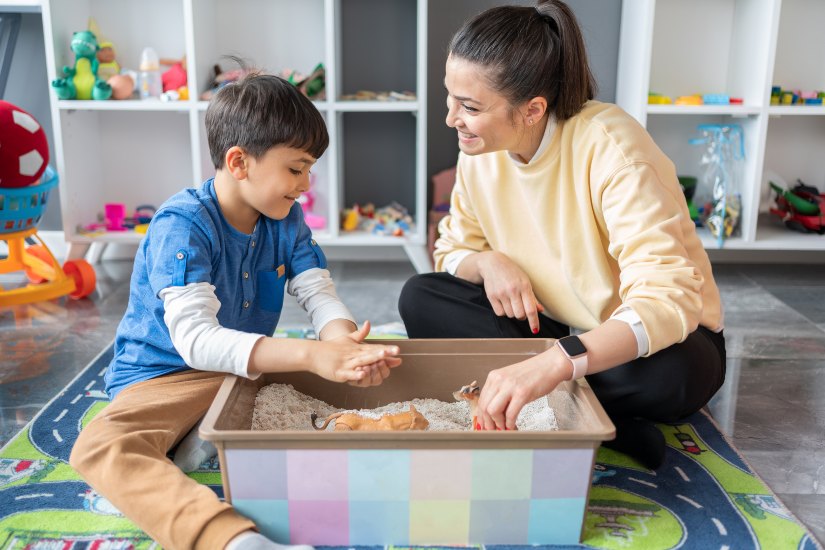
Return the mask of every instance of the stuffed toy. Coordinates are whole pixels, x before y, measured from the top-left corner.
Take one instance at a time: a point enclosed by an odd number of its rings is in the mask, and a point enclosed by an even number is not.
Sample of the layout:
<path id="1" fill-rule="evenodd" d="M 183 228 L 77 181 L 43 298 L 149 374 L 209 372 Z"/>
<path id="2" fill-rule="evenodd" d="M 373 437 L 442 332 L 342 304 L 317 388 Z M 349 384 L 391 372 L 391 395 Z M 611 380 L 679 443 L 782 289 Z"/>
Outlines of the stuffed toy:
<path id="1" fill-rule="evenodd" d="M 112 93 L 111 86 L 97 76 L 99 63 L 96 54 L 99 48 L 96 36 L 89 30 L 74 33 L 71 42 L 71 48 L 76 57 L 74 67 L 63 66 L 64 77 L 53 80 L 51 84 L 60 99 L 101 100 L 108 100 Z"/>
<path id="2" fill-rule="evenodd" d="M 46 167 L 49 157 L 48 143 L 43 129 L 33 116 L 13 104 L 0 100 L 0 187 L 9 188 L 23 187 L 38 183 Z"/>

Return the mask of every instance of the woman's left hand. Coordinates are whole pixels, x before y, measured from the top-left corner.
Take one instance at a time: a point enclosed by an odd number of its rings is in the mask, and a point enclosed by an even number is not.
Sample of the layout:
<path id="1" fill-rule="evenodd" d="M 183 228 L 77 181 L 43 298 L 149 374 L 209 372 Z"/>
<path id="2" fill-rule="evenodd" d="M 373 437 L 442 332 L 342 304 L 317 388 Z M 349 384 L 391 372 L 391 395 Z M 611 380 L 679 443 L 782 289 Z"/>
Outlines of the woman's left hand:
<path id="1" fill-rule="evenodd" d="M 477 412 L 477 420 L 483 430 L 516 430 L 516 420 L 521 410 L 525 405 L 542 396 L 550 393 L 564 379 L 561 374 L 562 369 L 555 368 L 549 360 L 548 354 L 544 353 L 521 362 L 491 371 L 488 375 L 479 397 Z"/>

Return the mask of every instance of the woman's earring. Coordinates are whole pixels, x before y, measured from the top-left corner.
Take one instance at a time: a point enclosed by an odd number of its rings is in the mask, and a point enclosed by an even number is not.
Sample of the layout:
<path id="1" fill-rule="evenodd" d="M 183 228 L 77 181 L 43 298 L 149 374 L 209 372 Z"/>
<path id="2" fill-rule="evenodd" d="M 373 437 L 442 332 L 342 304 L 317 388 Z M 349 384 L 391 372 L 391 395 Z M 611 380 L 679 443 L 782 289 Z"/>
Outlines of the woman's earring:
<path id="1" fill-rule="evenodd" d="M 532 119 L 528 119 L 528 124 L 531 125 L 533 124 L 533 119 L 531 118 Z"/>

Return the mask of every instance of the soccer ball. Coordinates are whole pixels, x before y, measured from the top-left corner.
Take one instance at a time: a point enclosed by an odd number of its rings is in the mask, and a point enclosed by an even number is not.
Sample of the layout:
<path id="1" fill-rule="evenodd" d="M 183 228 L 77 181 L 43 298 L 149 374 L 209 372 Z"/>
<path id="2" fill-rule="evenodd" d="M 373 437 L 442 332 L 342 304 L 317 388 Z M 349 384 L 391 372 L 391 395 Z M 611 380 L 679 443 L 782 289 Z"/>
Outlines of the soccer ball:
<path id="1" fill-rule="evenodd" d="M 32 115 L 10 103 L 0 100 L 0 187 L 7 188 L 24 187 L 38 182 L 45 169 L 49 159 L 48 144 L 44 130 Z"/>

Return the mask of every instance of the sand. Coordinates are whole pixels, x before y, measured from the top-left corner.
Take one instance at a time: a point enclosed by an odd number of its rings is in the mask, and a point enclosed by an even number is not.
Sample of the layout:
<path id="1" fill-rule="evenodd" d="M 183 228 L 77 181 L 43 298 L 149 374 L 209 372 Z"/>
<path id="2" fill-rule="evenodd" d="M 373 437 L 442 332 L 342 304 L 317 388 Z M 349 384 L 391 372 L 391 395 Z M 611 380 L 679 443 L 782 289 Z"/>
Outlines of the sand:
<path id="1" fill-rule="evenodd" d="M 261 388 L 256 398 L 252 424 L 252 430 L 268 430 L 283 431 L 308 430 L 312 429 L 310 415 L 314 412 L 321 419 L 340 410 L 324 402 L 297 391 L 291 385 L 279 384 L 271 384 Z M 382 415 L 408 411 L 411 403 L 429 422 L 428 431 L 471 430 L 471 422 L 469 404 L 465 401 L 446 402 L 434 399 L 414 399 L 410 402 L 393 403 L 373 409 L 346 410 L 371 418 L 378 418 Z M 520 414 L 516 424 L 519 430 L 559 430 L 554 411 L 550 406 L 546 398 L 541 398 L 526 405 Z M 334 420 L 326 429 L 334 430 Z"/>

